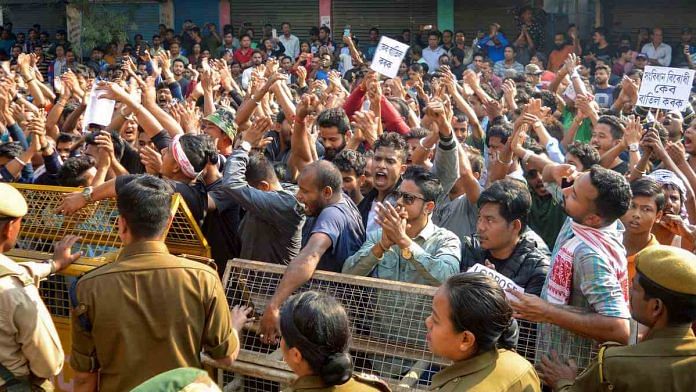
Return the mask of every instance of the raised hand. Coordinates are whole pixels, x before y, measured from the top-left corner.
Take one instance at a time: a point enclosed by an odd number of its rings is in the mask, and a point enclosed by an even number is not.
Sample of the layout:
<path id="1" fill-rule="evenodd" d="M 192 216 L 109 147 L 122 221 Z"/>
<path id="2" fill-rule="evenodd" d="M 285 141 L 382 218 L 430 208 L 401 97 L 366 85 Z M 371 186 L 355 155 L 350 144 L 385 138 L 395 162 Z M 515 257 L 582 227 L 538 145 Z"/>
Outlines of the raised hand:
<path id="1" fill-rule="evenodd" d="M 353 124 L 355 129 L 360 131 L 362 137 L 367 143 L 371 145 L 377 140 L 378 136 L 378 126 L 377 121 L 380 121 L 375 114 L 371 111 L 360 111 L 355 113 L 353 118 L 354 120 Z"/>
<path id="2" fill-rule="evenodd" d="M 162 157 L 160 153 L 154 149 L 149 146 L 145 146 L 140 149 L 140 157 L 141 161 L 145 167 L 147 173 L 155 175 L 161 173 L 162 163 Z"/>
<path id="3" fill-rule="evenodd" d="M 128 104 L 132 103 L 132 99 L 126 90 L 115 82 L 100 81 L 97 85 L 97 91 L 103 92 L 100 98 L 110 99 L 114 100 Z"/>
<path id="4" fill-rule="evenodd" d="M 305 94 L 301 99 L 296 109 L 296 115 L 297 119 L 301 120 L 311 114 L 315 113 L 319 103 L 318 97 L 313 94 Z"/>
<path id="5" fill-rule="evenodd" d="M 254 121 L 252 125 L 246 130 L 242 134 L 242 140 L 246 141 L 250 144 L 255 148 L 262 148 L 266 145 L 272 141 L 272 137 L 264 137 L 265 133 L 272 127 L 272 122 L 270 118 L 266 117 L 262 117 Z"/>

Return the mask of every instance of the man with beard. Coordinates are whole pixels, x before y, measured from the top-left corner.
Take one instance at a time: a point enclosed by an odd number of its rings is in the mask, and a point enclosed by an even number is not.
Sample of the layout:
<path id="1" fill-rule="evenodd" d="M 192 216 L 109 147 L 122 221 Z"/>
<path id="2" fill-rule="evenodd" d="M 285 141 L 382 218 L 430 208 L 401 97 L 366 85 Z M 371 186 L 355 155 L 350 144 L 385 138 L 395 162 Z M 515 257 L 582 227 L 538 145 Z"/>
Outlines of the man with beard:
<path id="1" fill-rule="evenodd" d="M 592 136 L 590 144 L 598 150 L 601 157 L 616 145 L 622 142 L 624 133 L 624 129 L 620 119 L 615 116 L 609 115 L 602 115 L 598 120 L 592 131 Z M 628 163 L 617 156 L 607 167 L 623 175 L 629 171 Z M 639 146 L 635 144 L 628 145 L 629 151 L 637 151 Z"/>
<path id="2" fill-rule="evenodd" d="M 636 272 L 631 289 L 631 316 L 639 323 L 648 327 L 648 331 L 640 343 L 619 348 L 614 344 L 604 345 L 590 367 L 577 377 L 577 368 L 561 363 L 557 359 L 544 362 L 541 367 L 544 382 L 556 391 L 591 391 L 603 389 L 621 391 L 656 390 L 691 391 L 696 381 L 696 339 L 691 327 L 696 318 L 696 257 L 687 251 L 667 246 L 653 246 L 640 253 L 636 258 Z"/>
<path id="3" fill-rule="evenodd" d="M 352 134 L 348 117 L 342 108 L 332 108 L 321 111 L 317 118 L 317 123 L 322 141 L 325 150 L 324 155 L 324 160 L 332 161 L 346 146 L 346 139 L 352 138 Z"/>
<path id="4" fill-rule="evenodd" d="M 251 75 L 255 68 L 263 63 L 263 54 L 258 50 L 254 50 L 251 56 L 251 61 L 250 59 L 251 66 L 245 69 L 242 74 L 242 89 L 248 89 L 249 83 L 251 79 Z"/>
<path id="5" fill-rule="evenodd" d="M 308 218 L 303 229 L 301 252 L 290 263 L 267 306 L 261 319 L 260 336 L 263 343 L 275 343 L 279 318 L 279 310 L 284 301 L 297 289 L 311 279 L 316 269 L 337 272 L 341 272 L 345 260 L 359 249 L 365 239 L 365 231 L 358 211 L 353 201 L 343 195 L 341 188 L 342 179 L 340 171 L 330 162 L 319 160 L 304 167 L 297 181 L 299 189 L 296 196 L 298 201 L 304 204 L 304 212 Z M 303 120 L 303 116 L 297 120 Z"/>
<path id="6" fill-rule="evenodd" d="M 356 205 L 360 203 L 364 197 L 361 192 L 361 188 L 365 178 L 365 167 L 366 163 L 365 159 L 361 153 L 357 151 L 344 149 L 337 155 L 333 161 L 333 164 L 340 170 L 343 180 L 342 185 L 342 189 L 353 201 Z"/>
<path id="7" fill-rule="evenodd" d="M 595 83 L 594 87 L 595 95 L 595 102 L 602 108 L 611 108 L 613 101 L 613 95 L 615 87 L 609 84 L 609 78 L 611 73 L 610 68 L 606 65 L 597 65 L 595 69 Z"/>
<path id="8" fill-rule="evenodd" d="M 653 226 L 657 224 L 662 217 L 665 199 L 662 189 L 656 181 L 648 177 L 644 177 L 631 182 L 632 199 L 631 206 L 621 220 L 626 229 L 623 235 L 623 243 L 626 248 L 627 254 L 627 269 L 630 283 L 636 274 L 635 265 L 635 259 L 637 254 L 647 247 L 660 244 L 652 232 Z"/>
<path id="9" fill-rule="evenodd" d="M 529 227 L 541 237 L 551 250 L 553 249 L 557 236 L 567 217 L 561 204 L 557 202 L 550 192 L 558 193 L 562 191 L 557 187 L 547 188 L 542 179 L 543 166 L 530 167 L 534 160 L 528 158 L 528 165 L 525 175 L 532 197 L 532 205 L 529 217 Z M 596 149 L 586 143 L 574 142 L 568 149 L 565 158 L 566 163 L 573 165 L 578 172 L 582 172 L 599 163 L 600 157 Z"/>
<path id="10" fill-rule="evenodd" d="M 461 271 L 464 272 L 478 263 L 492 268 L 512 280 L 530 294 L 540 295 L 548 270 L 549 263 L 548 256 L 538 249 L 535 242 L 523 236 L 525 230 L 531 203 L 530 193 L 520 181 L 505 179 L 494 182 L 489 188 L 482 192 L 478 200 L 479 215 L 476 227 L 476 236 L 466 238 L 462 243 L 462 258 Z"/>
<path id="11" fill-rule="evenodd" d="M 568 42 L 565 33 L 561 32 L 557 32 L 554 37 L 554 49 L 550 52 L 549 56 L 548 65 L 548 70 L 552 72 L 557 72 L 564 64 L 565 59 L 567 58 L 570 53 L 574 53 L 578 54 L 575 50 L 576 46 Z"/>
<path id="12" fill-rule="evenodd" d="M 562 193 L 565 212 L 569 216 L 559 234 L 551 260 L 550 269 L 540 297 L 509 291 L 517 299 L 511 302 L 516 317 L 540 323 L 536 345 L 537 363 L 541 361 L 543 355 L 555 350 L 564 362 L 571 357 L 577 361 L 579 367 L 586 367 L 597 342 L 613 341 L 626 344 L 629 338 L 628 279 L 625 254 L 621 234 L 624 226 L 617 220 L 626 213 L 631 201 L 630 188 L 624 176 L 595 164 L 588 172 L 580 173 L 570 164 L 551 164 L 544 167 L 543 180 L 561 185 L 564 181 L 572 181 L 573 185 L 565 188 Z"/>
<path id="13" fill-rule="evenodd" d="M 181 89 L 181 93 L 184 98 L 188 95 L 188 89 L 190 81 L 184 77 L 184 72 L 187 65 L 179 58 L 175 58 L 172 62 L 172 72 L 174 76 L 174 79 L 178 82 Z"/>

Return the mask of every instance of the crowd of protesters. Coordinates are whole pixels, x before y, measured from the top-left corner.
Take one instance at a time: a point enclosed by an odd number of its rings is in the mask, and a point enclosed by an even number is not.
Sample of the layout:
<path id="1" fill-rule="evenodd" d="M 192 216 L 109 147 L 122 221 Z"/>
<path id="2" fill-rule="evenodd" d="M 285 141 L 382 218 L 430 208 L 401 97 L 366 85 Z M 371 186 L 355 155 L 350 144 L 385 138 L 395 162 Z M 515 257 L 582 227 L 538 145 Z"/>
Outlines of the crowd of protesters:
<path id="1" fill-rule="evenodd" d="M 668 46 L 659 27 L 614 41 L 605 27 L 580 32 L 575 25 L 555 34 L 548 48 L 543 12 L 525 6 L 515 15 L 516 31 L 503 31 L 496 22 L 468 37 L 460 30 L 405 29 L 396 39 L 410 46 L 396 78 L 386 78 L 369 69 L 382 33 L 373 27 L 366 38 L 345 34 L 336 42 L 329 27 L 314 28 L 298 39 L 289 22 L 256 30 L 185 22 L 180 32 L 161 24 L 157 35 L 90 48 L 85 58 L 74 52 L 63 30 L 52 36 L 37 26 L 19 33 L 7 22 L 0 35 L 0 86 L 0 174 L 2 181 L 83 188 L 66 196 L 56 213 L 69 215 L 96 201 L 117 197 L 123 220 L 124 255 L 167 250 L 135 246 L 140 240 L 157 238 L 161 224 L 147 225 L 148 219 L 166 219 L 166 212 L 137 213 L 138 197 L 155 212 L 171 191 L 181 194 L 208 241 L 221 274 L 228 259 L 238 258 L 288 265 L 259 323 L 259 339 L 272 345 L 282 336 L 285 360 L 297 375 L 321 375 L 320 386 L 344 385 L 350 377 L 347 336 L 325 332 L 346 323 L 340 304 L 317 293 L 290 297 L 319 270 L 440 287 L 426 324 L 432 352 L 455 363 L 433 379 L 433 386 L 453 385 L 474 366 L 486 374 L 457 390 L 539 390 L 541 381 L 557 390 L 589 390 L 590 381 L 582 378 L 574 385 L 577 367 L 595 369 L 590 360 L 602 342 L 628 344 L 633 323 L 640 339 L 652 339 L 667 326 L 687 325 L 696 320 L 695 260 L 696 240 L 696 117 L 691 105 L 682 110 L 657 111 L 636 104 L 645 65 L 694 68 L 696 45 L 690 28 L 683 28 L 679 42 Z M 73 344 L 70 362 L 82 390 L 128 390 L 160 372 L 183 366 L 200 367 L 201 349 L 227 367 L 239 350 L 236 330 L 243 327 L 249 309 L 227 309 L 216 310 L 205 331 L 194 328 L 170 341 L 143 339 L 169 320 L 170 307 L 148 328 L 128 331 L 134 324 L 119 321 L 129 309 L 108 320 L 99 311 L 99 295 L 107 308 L 120 300 L 107 286 L 136 297 L 113 272 L 130 273 L 125 263 L 80 279 L 75 289 L 79 304 L 73 314 Z M 513 317 L 539 323 L 536 368 L 508 348 Z M 694 387 L 696 339 L 689 328 L 676 337 L 685 342 L 667 368 L 676 368 L 671 385 Z M 57 363 L 39 373 L 25 357 L 0 355 L 0 363 L 16 374 L 47 378 L 61 370 Z M 507 277 L 525 291 L 503 293 L 492 280 L 466 271 L 479 263 Z M 84 119 L 85 110 L 101 99 L 117 103 L 102 126 Z M 213 299 L 222 285 L 200 270 L 196 278 L 184 277 L 187 294 L 197 281 Z M 626 372 L 643 388 L 658 385 L 635 370 Z M 125 348 L 140 350 L 141 361 L 125 361 Z M 599 376 L 618 386 L 625 374 L 608 373 Z M 310 316 L 330 326 L 297 325 Z M 146 364 L 157 360 L 156 372 Z"/>

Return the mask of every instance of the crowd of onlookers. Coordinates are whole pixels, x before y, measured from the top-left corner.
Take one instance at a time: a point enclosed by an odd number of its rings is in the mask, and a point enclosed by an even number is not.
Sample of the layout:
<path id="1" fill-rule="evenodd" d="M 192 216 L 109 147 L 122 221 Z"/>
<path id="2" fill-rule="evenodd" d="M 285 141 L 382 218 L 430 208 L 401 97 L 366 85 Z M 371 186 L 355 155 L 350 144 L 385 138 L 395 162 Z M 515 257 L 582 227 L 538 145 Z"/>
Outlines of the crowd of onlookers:
<path id="1" fill-rule="evenodd" d="M 691 28 L 683 28 L 679 44 L 664 44 L 662 28 L 641 29 L 637 37 L 621 36 L 616 43 L 604 27 L 585 32 L 572 25 L 547 44 L 544 13 L 526 6 L 515 15 L 516 31 L 503 32 L 496 22 L 468 38 L 463 31 L 405 30 L 396 38 L 410 47 L 395 79 L 383 77 L 368 68 L 382 36 L 376 27 L 360 41 L 348 31 L 338 41 L 327 26 L 311 29 L 307 37 L 297 38 L 290 23 L 254 29 L 185 22 L 180 32 L 161 24 L 157 35 L 90 48 L 85 58 L 74 52 L 63 30 L 52 37 L 38 26 L 18 33 L 7 22 L 0 34 L 0 55 L 9 60 L 0 67 L 0 173 L 3 181 L 84 188 L 65 197 L 58 213 L 69 215 L 95 201 L 117 196 L 146 173 L 161 178 L 184 199 L 208 241 L 221 274 L 227 261 L 235 257 L 289 265 L 259 323 L 260 340 L 270 345 L 285 328 L 283 304 L 317 269 L 445 288 L 432 307 L 475 315 L 464 303 L 466 287 L 484 287 L 494 304 L 498 321 L 481 321 L 498 336 L 478 335 L 475 340 L 486 350 L 494 348 L 516 318 L 538 322 L 537 362 L 545 382 L 554 386 L 558 358 L 573 358 L 586 368 L 598 342 L 629 343 L 633 281 L 637 280 L 636 255 L 650 246 L 660 244 L 696 250 L 696 119 L 692 105 L 683 110 L 657 111 L 638 105 L 638 93 L 645 65 L 694 68 L 696 49 Z M 478 263 L 507 277 L 522 289 L 507 305 L 491 282 L 468 281 L 460 275 Z M 443 314 L 427 320 L 432 352 L 455 362 L 464 358 L 441 333 Z M 99 121 L 88 121 L 84 114 L 108 100 L 116 103 Z M 93 359 L 113 372 L 119 365 L 103 362 L 98 347 Z M 71 364 L 79 372 L 87 372 L 84 354 Z M 457 317 L 454 331 L 477 329 Z M 538 390 L 538 377 L 530 366 L 525 375 Z M 639 337 L 653 325 L 639 325 Z M 543 356 L 553 352 L 555 362 Z"/>

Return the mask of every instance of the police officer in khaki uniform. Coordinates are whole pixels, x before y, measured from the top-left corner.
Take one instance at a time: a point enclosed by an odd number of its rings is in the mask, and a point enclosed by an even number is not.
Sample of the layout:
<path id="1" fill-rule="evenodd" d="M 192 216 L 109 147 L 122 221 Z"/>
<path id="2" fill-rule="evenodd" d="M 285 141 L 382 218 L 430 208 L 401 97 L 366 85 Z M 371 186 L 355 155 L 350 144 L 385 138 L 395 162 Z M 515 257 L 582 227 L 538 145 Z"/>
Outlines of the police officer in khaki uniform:
<path id="1" fill-rule="evenodd" d="M 119 235 L 124 245 L 115 261 L 94 270 L 81 277 L 71 290 L 72 311 L 72 351 L 70 363 L 75 372 L 75 391 L 96 391 L 98 383 L 101 391 L 128 391 L 155 375 L 181 367 L 201 367 L 200 353 L 204 353 L 222 367 L 229 367 L 239 352 L 238 332 L 246 322 L 250 309 L 236 307 L 231 314 L 217 272 L 204 264 L 171 255 L 162 239 L 172 217 L 170 213 L 172 190 L 164 180 L 148 175 L 135 177 L 117 190 L 118 224 Z"/>
<path id="2" fill-rule="evenodd" d="M 376 377 L 352 374 L 352 359 L 348 353 L 350 338 L 350 329 L 347 315 L 343 307 L 332 296 L 315 291 L 308 291 L 289 297 L 280 310 L 281 349 L 283 353 L 283 359 L 299 378 L 285 392 L 313 391 L 318 392 L 330 391 L 357 392 L 390 391 L 388 385 Z"/>
<path id="3" fill-rule="evenodd" d="M 432 313 L 425 321 L 428 332 L 426 339 L 432 354 L 454 361 L 452 365 L 437 373 L 433 378 L 431 389 L 446 392 L 494 392 L 514 391 L 536 392 L 541 390 L 540 381 L 533 366 L 523 357 L 511 350 L 517 333 L 517 326 L 512 317 L 512 310 L 502 289 L 495 280 L 487 275 L 473 272 L 453 275 L 439 288 L 433 298 Z"/>
<path id="4" fill-rule="evenodd" d="M 68 252 L 78 238 L 71 235 L 56 244 L 54 258 L 43 263 L 35 263 L 31 262 L 18 264 L 2 254 L 14 248 L 19 232 L 22 218 L 27 212 L 27 204 L 20 192 L 15 188 L 5 183 L 0 183 L 0 392 L 12 387 L 29 389 L 30 385 L 39 386 L 47 390 L 53 390 L 53 386 L 47 379 L 60 373 L 64 360 L 64 355 L 57 332 L 46 307 L 41 299 L 37 288 L 40 281 L 50 274 L 62 269 L 80 257 L 79 253 L 72 255 Z"/>
<path id="5" fill-rule="evenodd" d="M 564 364 L 556 359 L 547 359 L 541 363 L 544 381 L 558 391 L 693 391 L 696 387 L 696 338 L 691 328 L 692 323 L 696 320 L 696 256 L 680 248 L 658 245 L 642 250 L 635 258 L 636 272 L 630 294 L 631 312 L 634 319 L 650 329 L 640 343 L 632 346 L 620 346 L 616 344 L 606 344 L 602 346 L 594 363 L 576 378 L 577 371 L 573 363 Z"/>

